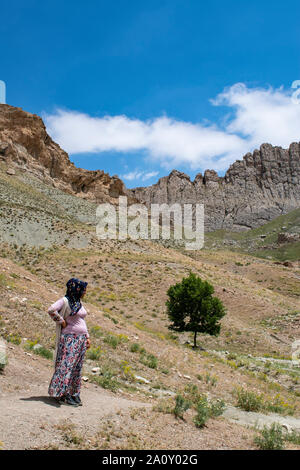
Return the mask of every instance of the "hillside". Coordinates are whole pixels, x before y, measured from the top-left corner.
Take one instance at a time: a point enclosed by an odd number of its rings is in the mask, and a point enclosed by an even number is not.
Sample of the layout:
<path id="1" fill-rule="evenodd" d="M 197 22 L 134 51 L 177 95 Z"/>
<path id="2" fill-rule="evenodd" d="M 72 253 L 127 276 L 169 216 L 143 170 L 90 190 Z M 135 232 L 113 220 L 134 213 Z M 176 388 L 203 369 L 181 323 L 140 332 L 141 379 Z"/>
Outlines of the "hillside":
<path id="1" fill-rule="evenodd" d="M 197 261 L 177 251 L 144 241 L 130 242 L 111 241 L 85 248 L 51 247 L 47 249 L 25 247 L 21 248 L 2 243 L 1 254 L 1 295 L 7 299 L 1 306 L 1 330 L 8 348 L 8 364 L 1 376 L 1 400 L 10 404 L 5 416 L 8 424 L 2 431 L 0 438 L 5 448 L 96 448 L 245 448 L 254 448 L 253 439 L 255 432 L 232 422 L 226 416 L 210 420 L 204 430 L 196 430 L 192 420 L 195 412 L 191 410 L 186 413 L 185 422 L 178 421 L 167 412 L 174 402 L 174 395 L 179 392 L 188 396 L 193 384 L 201 392 L 225 401 L 228 406 L 236 406 L 236 400 L 233 391 L 236 386 L 262 394 L 270 402 L 278 400 L 297 417 L 300 413 L 299 392 L 299 368 L 291 366 L 291 342 L 299 336 L 299 268 L 277 265 L 268 260 L 260 260 L 248 255 L 227 252 L 202 251 Z M 35 354 L 31 347 L 36 343 L 43 346 L 43 356 L 54 350 L 54 327 L 46 313 L 46 308 L 63 293 L 66 280 L 76 274 L 90 283 L 86 303 L 88 310 L 88 325 L 92 340 L 92 351 L 84 366 L 84 373 L 90 380 L 84 384 L 83 395 L 88 411 L 90 399 L 102 423 L 94 419 L 81 419 L 79 414 L 66 410 L 59 416 L 47 401 L 47 383 L 51 375 L 51 360 Z M 168 330 L 164 304 L 168 287 L 191 270 L 213 283 L 228 312 L 222 323 L 221 335 L 216 338 L 201 336 L 199 342 L 205 351 L 191 349 L 192 339 L 189 334 L 175 335 Z M 14 414 L 23 416 L 26 423 L 23 436 L 15 435 L 18 421 L 13 419 Z M 103 416 L 103 399 L 114 404 Z M 32 434 L 38 424 L 42 426 L 42 434 L 33 438 Z M 273 279 L 280 279 L 281 290 L 272 287 Z M 170 439 L 175 425 L 178 440 Z M 184 441 L 187 431 L 190 438 Z M 141 410 L 136 402 L 142 403 Z"/>
<path id="2" fill-rule="evenodd" d="M 237 251 L 245 253 L 249 253 L 264 258 L 271 259 L 283 262 L 294 261 L 299 261 L 300 257 L 300 208 L 292 211 L 287 214 L 278 217 L 260 227 L 244 232 L 233 232 L 222 230 L 212 232 L 206 234 L 206 247 L 213 249 L 224 249 L 224 247 L 233 251 Z"/>

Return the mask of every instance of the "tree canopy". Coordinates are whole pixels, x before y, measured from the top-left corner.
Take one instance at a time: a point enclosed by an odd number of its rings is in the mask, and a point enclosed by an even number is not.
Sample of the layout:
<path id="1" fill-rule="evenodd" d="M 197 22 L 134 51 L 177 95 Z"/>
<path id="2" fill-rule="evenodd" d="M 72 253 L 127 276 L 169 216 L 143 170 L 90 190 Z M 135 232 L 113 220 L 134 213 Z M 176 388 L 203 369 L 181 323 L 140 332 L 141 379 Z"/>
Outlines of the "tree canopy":
<path id="1" fill-rule="evenodd" d="M 180 332 L 189 331 L 194 332 L 194 348 L 196 344 L 197 333 L 203 333 L 216 336 L 220 333 L 221 326 L 219 321 L 226 313 L 224 305 L 219 298 L 213 297 L 214 287 L 208 281 L 204 281 L 193 273 L 190 273 L 188 277 L 183 278 L 182 281 L 170 287 L 167 292 L 168 298 L 166 303 L 168 316 L 171 322 L 169 329 Z"/>

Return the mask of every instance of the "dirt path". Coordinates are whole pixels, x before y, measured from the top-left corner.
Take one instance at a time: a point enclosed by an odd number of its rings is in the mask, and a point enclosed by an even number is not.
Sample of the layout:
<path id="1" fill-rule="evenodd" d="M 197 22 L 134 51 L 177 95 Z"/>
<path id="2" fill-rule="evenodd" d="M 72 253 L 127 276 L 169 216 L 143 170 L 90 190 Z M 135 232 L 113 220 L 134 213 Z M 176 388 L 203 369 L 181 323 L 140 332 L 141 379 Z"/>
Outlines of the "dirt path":
<path id="1" fill-rule="evenodd" d="M 56 426 L 64 421 L 75 425 L 79 432 L 90 434 L 98 432 L 104 418 L 111 416 L 117 417 L 120 410 L 124 413 L 128 412 L 133 408 L 146 408 L 153 405 L 130 397 L 122 397 L 91 383 L 82 383 L 81 396 L 84 406 L 76 407 L 65 405 L 58 406 L 47 394 L 48 385 L 53 372 L 52 362 L 33 354 L 28 356 L 20 347 L 8 346 L 8 357 L 9 361 L 4 373 L 0 375 L 0 448 L 9 449 L 24 449 L 33 447 L 37 448 L 51 444 L 61 446 L 61 436 Z"/>
<path id="2" fill-rule="evenodd" d="M 300 419 L 295 418 L 290 416 L 281 416 L 274 413 L 271 413 L 267 415 L 265 414 L 254 412 L 248 412 L 228 405 L 225 411 L 222 416 L 230 421 L 241 425 L 245 425 L 251 427 L 263 428 L 265 426 L 269 426 L 275 422 L 285 426 L 290 431 L 294 430 L 300 432 Z"/>
<path id="3" fill-rule="evenodd" d="M 34 393 L 20 393 L 16 395 L 7 396 L 0 399 L 1 421 L 0 439 L 5 449 L 25 449 L 33 446 L 38 447 L 46 445 L 59 443 L 59 432 L 55 430 L 55 426 L 63 422 L 68 422 L 76 425 L 76 428 L 82 432 L 95 433 L 99 430 L 101 424 L 101 420 L 111 414 L 117 415 L 119 411 L 126 411 L 133 407 L 138 408 L 151 406 L 148 404 L 115 396 L 104 390 L 89 388 L 82 389 L 82 396 L 83 406 L 75 408 L 67 405 L 58 405 L 49 397 L 45 393 L 45 387 L 34 388 Z"/>

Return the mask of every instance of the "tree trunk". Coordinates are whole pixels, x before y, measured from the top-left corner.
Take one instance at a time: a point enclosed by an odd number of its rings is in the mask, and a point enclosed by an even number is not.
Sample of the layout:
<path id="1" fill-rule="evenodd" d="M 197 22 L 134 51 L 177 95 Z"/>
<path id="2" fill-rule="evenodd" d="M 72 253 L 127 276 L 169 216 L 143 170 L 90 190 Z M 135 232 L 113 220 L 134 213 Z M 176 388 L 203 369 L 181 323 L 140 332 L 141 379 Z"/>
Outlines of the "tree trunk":
<path id="1" fill-rule="evenodd" d="M 196 343 L 197 337 L 197 331 L 195 331 L 194 334 L 194 343 L 193 348 L 196 349 L 197 347 L 197 341 Z"/>

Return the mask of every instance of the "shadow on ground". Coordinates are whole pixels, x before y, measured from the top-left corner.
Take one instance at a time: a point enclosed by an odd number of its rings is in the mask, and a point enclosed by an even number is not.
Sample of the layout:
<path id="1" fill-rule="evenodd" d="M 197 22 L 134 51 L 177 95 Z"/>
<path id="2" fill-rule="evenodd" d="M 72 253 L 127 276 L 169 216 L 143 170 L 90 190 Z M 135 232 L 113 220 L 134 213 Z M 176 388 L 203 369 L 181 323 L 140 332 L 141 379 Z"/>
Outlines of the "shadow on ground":
<path id="1" fill-rule="evenodd" d="M 60 405 L 54 398 L 47 396 L 32 396 L 30 397 L 24 398 L 20 398 L 20 400 L 25 401 L 39 401 L 51 406 L 58 407 L 59 409 Z"/>

